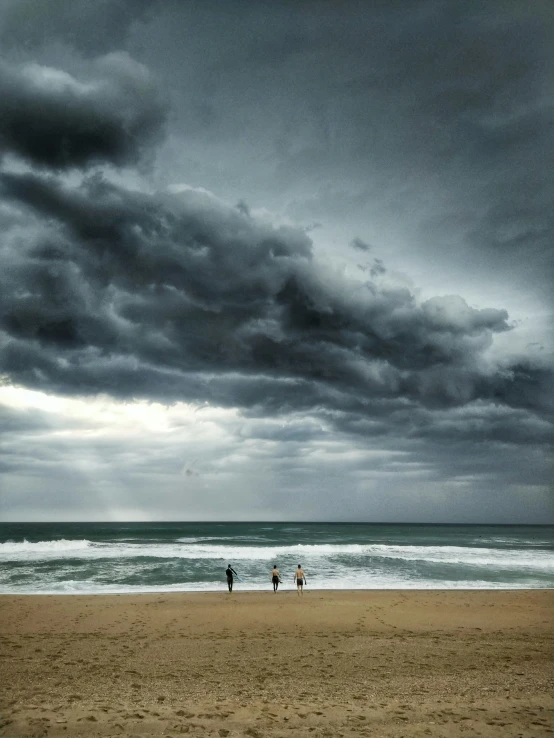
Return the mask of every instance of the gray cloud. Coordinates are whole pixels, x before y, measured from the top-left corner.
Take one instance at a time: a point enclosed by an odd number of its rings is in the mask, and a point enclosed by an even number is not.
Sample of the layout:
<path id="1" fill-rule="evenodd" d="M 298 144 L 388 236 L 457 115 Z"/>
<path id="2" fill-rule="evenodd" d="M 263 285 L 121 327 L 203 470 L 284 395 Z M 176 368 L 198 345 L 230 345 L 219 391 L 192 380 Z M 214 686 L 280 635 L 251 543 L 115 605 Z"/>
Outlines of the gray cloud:
<path id="1" fill-rule="evenodd" d="M 51 426 L 44 414 L 36 412 L 31 412 L 27 410 L 16 410 L 12 408 L 0 405 L 0 411 L 2 419 L 2 423 L 0 426 L 0 435 L 4 435 L 9 438 L 13 438 L 17 434 L 22 434 L 30 432 L 44 431 L 49 429 Z"/>
<path id="2" fill-rule="evenodd" d="M 184 503 L 202 517 L 216 504 L 218 511 L 246 516 L 253 505 L 278 517 L 281 509 L 296 504 L 307 515 L 344 519 L 347 501 L 347 516 L 367 516 L 368 490 L 379 488 L 379 495 L 369 493 L 374 514 L 386 520 L 400 515 L 412 520 L 471 519 L 512 520 L 508 498 L 521 498 L 523 506 L 517 522 L 543 519 L 554 511 L 547 491 L 553 467 L 535 437 L 526 443 L 503 436 L 491 442 L 490 433 L 478 431 L 482 422 L 499 422 L 506 431 L 506 415 L 517 414 L 511 428 L 523 425 L 521 438 L 530 429 L 529 416 L 506 408 L 491 408 L 485 403 L 474 403 L 471 407 L 443 411 L 407 413 L 393 423 L 382 413 L 382 432 L 372 433 L 376 418 L 358 418 L 366 429 L 353 431 L 334 422 L 331 414 L 290 413 L 286 418 L 235 418 L 223 424 L 227 432 L 206 442 L 195 438 L 203 410 L 198 411 L 198 421 L 173 424 L 171 434 L 115 433 L 98 417 L 65 417 L 57 411 L 31 412 L 0 407 L 0 415 L 10 417 L 11 433 L 4 435 L 2 469 L 6 483 L 1 502 L 6 509 L 24 516 L 30 504 L 37 516 L 59 515 L 107 512 L 115 505 L 131 514 L 136 508 L 155 516 L 162 497 L 166 516 L 180 518 Z M 245 480 L 256 487 L 255 498 L 245 488 Z M 349 494 L 336 495 L 337 484 Z M 343 413 L 343 418 L 352 421 L 352 414 Z M 417 432 L 412 427 L 414 420 L 420 425 Z"/>
<path id="3" fill-rule="evenodd" d="M 93 56 L 118 47 L 125 41 L 131 26 L 151 14 L 159 4 L 154 0 L 133 0 L 132 6 L 125 0 L 58 0 L 54 3 L 45 3 L 40 0 L 5 0 L 0 22 L 0 39 L 4 48 L 30 51 L 57 41 L 74 45 L 87 54 Z"/>
<path id="4" fill-rule="evenodd" d="M 377 258 L 376 258 L 373 263 L 370 269 L 370 276 L 375 277 L 383 274 L 386 272 L 386 268 L 385 268 L 382 260 Z"/>
<path id="5" fill-rule="evenodd" d="M 65 72 L 34 64 L 15 67 L 4 63 L 0 64 L 0 151 L 11 152 L 39 166 L 60 169 L 71 167 L 82 167 L 92 163 L 109 162 L 116 164 L 138 163 L 146 148 L 158 137 L 165 117 L 165 104 L 150 73 L 124 53 L 112 53 L 95 61 L 90 78 L 80 82 Z"/>
<path id="6" fill-rule="evenodd" d="M 356 238 L 352 240 L 350 245 L 355 249 L 362 250 L 360 251 L 366 252 L 370 251 L 372 247 L 361 239 L 360 238 Z"/>
<path id="7" fill-rule="evenodd" d="M 210 189 L 251 187 L 245 194 L 253 204 L 261 196 L 281 202 L 293 218 L 351 227 L 375 244 L 383 231 L 395 248 L 433 261 L 436 269 L 480 280 L 483 271 L 494 269 L 509 285 L 520 276 L 518 286 L 549 299 L 552 276 L 551 234 L 554 230 L 551 203 L 554 198 L 554 165 L 552 85 L 554 20 L 547 1 L 527 6 L 502 0 L 489 3 L 426 2 L 381 4 L 370 7 L 351 4 L 348 11 L 317 3 L 296 3 L 294 22 L 283 8 L 273 7 L 269 24 L 267 6 L 251 9 L 223 18 L 209 2 L 202 14 L 189 18 L 188 44 L 183 50 L 160 18 L 149 29 L 165 41 L 174 64 L 165 61 L 181 120 L 186 121 L 186 138 L 174 130 L 180 146 L 172 145 L 161 159 L 170 171 L 175 156 Z M 201 55 L 203 20 L 215 42 Z M 174 68 L 188 68 L 186 86 L 173 79 Z M 217 165 L 210 169 L 211 149 L 218 142 Z M 177 21 L 179 11 L 174 6 L 166 11 Z"/>
<path id="8" fill-rule="evenodd" d="M 550 132 L 552 125 L 552 37 L 554 22 L 547 0 L 524 5 L 502 0 L 463 3 L 428 0 L 334 7 L 328 3 L 298 2 L 292 15 L 284 6 L 235 2 L 175 3 L 124 3 L 60 2 L 45 12 L 40 1 L 10 2 L 3 13 L 4 45 L 44 56 L 53 39 L 83 56 L 121 48 L 156 71 L 170 90 L 174 115 L 170 124 L 171 135 L 159 157 L 157 173 L 161 184 L 173 181 L 176 171 L 233 201 L 244 197 L 252 207 L 276 201 L 298 220 L 348 224 L 373 243 L 380 243 L 366 225 L 434 262 L 436 269 L 482 278 L 474 263 L 502 275 L 505 281 L 549 299 L 552 274 L 551 248 L 554 153 Z"/>
<path id="9" fill-rule="evenodd" d="M 310 412 L 320 408 L 368 417 L 385 413 L 392 418 L 399 403 L 434 410 L 484 401 L 548 417 L 550 372 L 529 358 L 503 366 L 485 361 L 494 334 L 511 330 L 506 310 L 472 308 L 459 296 L 434 297 L 419 304 L 409 290 L 371 282 L 352 282 L 329 273 L 313 258 L 311 241 L 303 230 L 270 227 L 202 192 L 144 194 L 115 185 L 98 176 L 84 179 L 78 188 L 69 188 L 52 178 L 3 173 L 0 180 L 3 196 L 34 219 L 36 234 L 24 248 L 7 238 L 3 249 L 7 266 L 1 292 L 3 347 L 0 369 L 13 381 L 55 392 L 87 393 L 108 392 L 114 396 L 204 400 L 260 413 L 285 413 L 301 407 Z M 500 434 L 493 423 L 487 427 L 492 438 Z"/>

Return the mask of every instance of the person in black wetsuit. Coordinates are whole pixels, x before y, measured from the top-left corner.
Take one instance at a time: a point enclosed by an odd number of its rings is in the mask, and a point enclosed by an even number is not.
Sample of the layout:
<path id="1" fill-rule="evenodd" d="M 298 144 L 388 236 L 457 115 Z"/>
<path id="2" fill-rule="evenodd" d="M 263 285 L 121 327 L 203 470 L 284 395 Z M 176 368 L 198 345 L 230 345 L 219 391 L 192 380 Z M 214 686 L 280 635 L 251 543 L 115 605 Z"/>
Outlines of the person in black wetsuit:
<path id="1" fill-rule="evenodd" d="M 225 572 L 227 580 L 228 588 L 229 592 L 232 592 L 234 578 L 233 580 L 233 575 L 238 576 L 236 572 L 232 567 L 230 563 L 228 566 Z"/>

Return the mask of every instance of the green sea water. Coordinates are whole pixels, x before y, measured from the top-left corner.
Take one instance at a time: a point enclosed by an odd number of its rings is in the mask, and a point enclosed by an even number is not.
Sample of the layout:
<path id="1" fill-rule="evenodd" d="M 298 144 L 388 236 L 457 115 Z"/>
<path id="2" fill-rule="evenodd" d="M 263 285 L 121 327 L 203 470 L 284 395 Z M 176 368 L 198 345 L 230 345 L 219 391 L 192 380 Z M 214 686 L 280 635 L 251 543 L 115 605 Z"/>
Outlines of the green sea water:
<path id="1" fill-rule="evenodd" d="M 554 587 L 554 526 L 509 526 L 311 523 L 232 523 L 151 522 L 140 523 L 0 523 L 0 593 L 107 593 L 181 591 L 225 591 L 225 569 L 230 562 L 241 577 L 235 590 L 270 590 L 270 570 L 275 562 L 281 570 L 285 588 L 293 588 L 292 576 L 297 564 L 301 563 L 308 578 L 308 587 L 318 589 L 454 589 L 549 588 Z"/>

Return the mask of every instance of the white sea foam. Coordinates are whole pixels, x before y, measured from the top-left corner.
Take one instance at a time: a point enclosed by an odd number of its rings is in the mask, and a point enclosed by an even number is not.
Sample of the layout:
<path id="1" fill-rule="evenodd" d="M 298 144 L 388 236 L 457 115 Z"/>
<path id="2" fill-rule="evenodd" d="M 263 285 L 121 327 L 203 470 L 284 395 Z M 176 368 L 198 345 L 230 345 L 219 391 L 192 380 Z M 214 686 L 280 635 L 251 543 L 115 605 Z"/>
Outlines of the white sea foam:
<path id="1" fill-rule="evenodd" d="M 0 561 L 17 562 L 63 559 L 133 559 L 140 557 L 159 559 L 176 559 L 253 562 L 263 562 L 290 557 L 316 565 L 322 562 L 337 563 L 339 570 L 350 565 L 364 567 L 385 560 L 392 560 L 417 563 L 448 564 L 476 567 L 487 567 L 554 572 L 554 552 L 523 549 L 500 549 L 477 547 L 398 545 L 374 544 L 305 544 L 261 546 L 228 545 L 182 539 L 178 542 L 164 543 L 143 543 L 117 542 L 95 543 L 88 540 L 63 540 L 32 542 L 25 541 L 0 543 Z"/>
<path id="2" fill-rule="evenodd" d="M 30 542 L 25 539 L 21 542 L 8 541 L 0 544 L 0 557 L 17 559 L 19 557 L 26 558 L 27 555 L 40 557 L 43 555 L 63 556 L 68 554 L 71 555 L 75 552 L 82 552 L 88 549 L 93 545 L 91 541 L 85 539 L 81 540 L 68 540 L 64 539 L 34 542 Z"/>
<path id="3" fill-rule="evenodd" d="M 125 584 L 110 584 L 87 581 L 66 579 L 62 581 L 53 582 L 45 581 L 21 588 L 8 587 L 0 583 L 0 594 L 126 594 L 188 592 L 228 592 L 225 582 L 192 582 L 157 585 L 139 584 L 135 585 Z M 316 581 L 311 578 L 305 592 L 315 591 L 320 592 L 338 590 L 472 590 L 486 589 L 505 590 L 525 589 L 529 587 L 537 586 L 533 581 L 525 582 L 471 580 L 471 581 L 437 580 L 416 581 L 400 578 L 375 577 L 367 580 L 342 577 L 338 579 L 326 579 L 322 581 Z M 237 593 L 251 591 L 271 591 L 271 584 L 258 581 L 245 581 L 234 585 Z M 294 584 L 287 582 L 280 586 L 279 592 L 296 591 Z"/>
<path id="4" fill-rule="evenodd" d="M 174 540 L 179 543 L 202 543 L 208 541 L 220 541 L 226 536 L 205 536 L 201 537 L 180 537 Z M 242 536 L 238 535 L 233 537 L 233 541 L 238 541 L 243 540 L 248 541 L 262 541 L 267 540 L 260 536 Z"/>
<path id="5" fill-rule="evenodd" d="M 216 537 L 181 537 L 176 539 L 176 543 L 190 543 L 188 544 L 200 543 L 204 541 L 215 540 L 219 539 Z"/>

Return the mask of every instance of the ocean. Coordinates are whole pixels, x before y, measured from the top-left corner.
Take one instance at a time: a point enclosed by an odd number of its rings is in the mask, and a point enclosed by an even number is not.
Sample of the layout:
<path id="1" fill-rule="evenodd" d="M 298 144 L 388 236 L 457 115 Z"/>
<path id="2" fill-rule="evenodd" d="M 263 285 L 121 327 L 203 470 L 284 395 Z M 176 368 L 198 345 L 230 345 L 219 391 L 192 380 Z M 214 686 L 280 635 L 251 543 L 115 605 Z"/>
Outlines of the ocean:
<path id="1" fill-rule="evenodd" d="M 230 562 L 241 579 L 235 583 L 235 591 L 271 590 L 270 571 L 275 562 L 283 578 L 282 589 L 294 589 L 293 574 L 299 562 L 305 570 L 308 589 L 510 589 L 554 587 L 554 526 L 503 526 L 342 523 L 195 523 L 187 522 L 111 523 L 0 523 L 0 594 L 85 594 L 226 591 L 225 568 Z"/>

